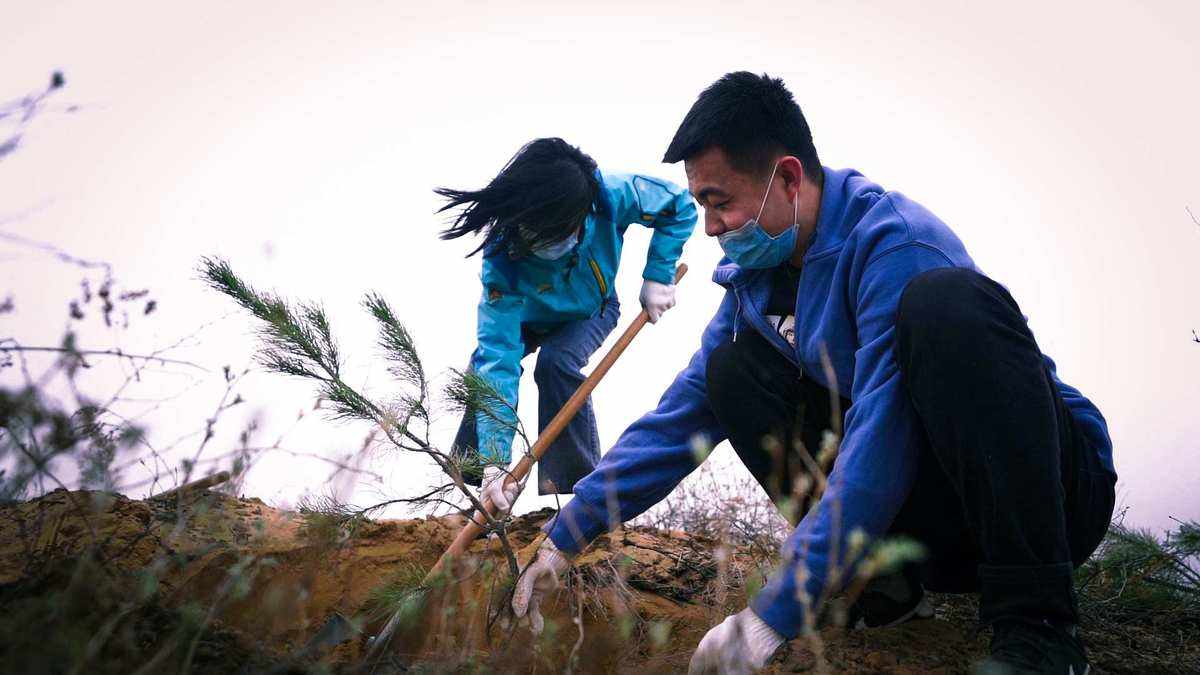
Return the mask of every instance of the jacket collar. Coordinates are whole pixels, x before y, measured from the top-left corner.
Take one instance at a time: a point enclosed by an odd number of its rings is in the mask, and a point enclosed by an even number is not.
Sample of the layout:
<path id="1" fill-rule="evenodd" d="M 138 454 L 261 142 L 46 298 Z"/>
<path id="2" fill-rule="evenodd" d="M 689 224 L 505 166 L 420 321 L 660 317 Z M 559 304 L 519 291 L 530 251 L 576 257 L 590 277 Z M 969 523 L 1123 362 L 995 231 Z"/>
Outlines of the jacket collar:
<path id="1" fill-rule="evenodd" d="M 804 257 L 805 262 L 815 257 L 840 248 L 844 243 L 850 228 L 846 228 L 846 207 L 850 200 L 854 187 L 850 183 L 852 178 L 861 178 L 861 174 L 853 169 L 834 170 L 823 166 L 824 180 L 817 224 Z"/>

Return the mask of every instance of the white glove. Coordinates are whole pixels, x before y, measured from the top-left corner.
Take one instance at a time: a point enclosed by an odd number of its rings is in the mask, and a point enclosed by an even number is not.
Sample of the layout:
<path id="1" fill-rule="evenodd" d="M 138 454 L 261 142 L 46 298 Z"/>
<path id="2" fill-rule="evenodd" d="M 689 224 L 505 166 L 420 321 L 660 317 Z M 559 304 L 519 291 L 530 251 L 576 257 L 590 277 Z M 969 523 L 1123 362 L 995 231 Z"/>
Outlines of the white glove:
<path id="1" fill-rule="evenodd" d="M 558 577 L 570 567 L 571 562 L 547 537 L 543 541 L 531 562 L 525 567 L 518 579 L 512 601 L 513 612 L 519 619 L 528 616 L 528 621 L 531 632 L 535 635 L 540 634 L 544 626 L 544 621 L 540 611 L 540 605 L 548 593 L 559 587 Z"/>
<path id="2" fill-rule="evenodd" d="M 675 284 L 669 285 L 646 279 L 642 285 L 639 298 L 642 306 L 648 313 L 650 322 L 655 323 L 669 309 L 675 305 Z"/>
<path id="3" fill-rule="evenodd" d="M 484 469 L 479 496 L 481 502 L 489 498 L 495 506 L 495 518 L 502 518 L 507 516 L 523 487 L 520 482 L 513 480 L 506 483 L 505 479 L 510 474 L 505 467 L 488 465 Z"/>
<path id="4" fill-rule="evenodd" d="M 787 641 L 748 608 L 738 613 L 730 616 L 709 631 L 700 642 L 690 661 L 688 673 L 692 675 L 718 674 L 723 675 L 740 675 L 752 673 L 764 667 L 781 645 Z"/>

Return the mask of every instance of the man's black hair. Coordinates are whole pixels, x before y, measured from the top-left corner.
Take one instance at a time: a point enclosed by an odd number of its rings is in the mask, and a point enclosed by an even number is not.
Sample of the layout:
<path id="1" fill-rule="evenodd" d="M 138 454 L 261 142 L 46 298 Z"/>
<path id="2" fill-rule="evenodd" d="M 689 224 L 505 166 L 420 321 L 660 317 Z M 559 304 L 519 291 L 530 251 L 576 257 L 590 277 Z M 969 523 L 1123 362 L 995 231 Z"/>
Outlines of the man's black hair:
<path id="1" fill-rule="evenodd" d="M 486 187 L 480 190 L 434 189 L 448 201 L 437 213 L 464 206 L 451 225 L 439 234 L 442 239 L 453 239 L 469 234 L 484 233 L 484 241 L 468 257 L 482 250 L 487 256 L 508 249 L 519 255 L 524 255 L 534 248 L 566 239 L 583 223 L 599 193 L 599 181 L 596 174 L 597 166 L 592 158 L 560 138 L 539 138 L 523 146 Z M 526 233 L 518 234 L 518 226 Z"/>
<path id="2" fill-rule="evenodd" d="M 681 123 L 663 158 L 664 163 L 674 163 L 688 159 L 713 146 L 721 148 L 736 171 L 756 176 L 770 171 L 772 160 L 782 154 L 795 156 L 800 160 L 809 179 L 820 184 L 823 174 L 808 124 L 800 108 L 781 79 L 740 71 L 726 74 L 702 92 Z"/>

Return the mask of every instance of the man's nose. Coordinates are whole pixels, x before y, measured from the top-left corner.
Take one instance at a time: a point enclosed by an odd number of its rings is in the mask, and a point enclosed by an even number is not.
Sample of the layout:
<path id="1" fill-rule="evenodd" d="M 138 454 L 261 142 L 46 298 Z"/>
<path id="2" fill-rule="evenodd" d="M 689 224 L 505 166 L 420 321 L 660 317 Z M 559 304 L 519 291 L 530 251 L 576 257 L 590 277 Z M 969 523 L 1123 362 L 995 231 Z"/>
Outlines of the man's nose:
<path id="1" fill-rule="evenodd" d="M 705 211 L 704 229 L 707 236 L 714 237 L 724 233 L 727 229 L 718 215 L 710 209 Z"/>

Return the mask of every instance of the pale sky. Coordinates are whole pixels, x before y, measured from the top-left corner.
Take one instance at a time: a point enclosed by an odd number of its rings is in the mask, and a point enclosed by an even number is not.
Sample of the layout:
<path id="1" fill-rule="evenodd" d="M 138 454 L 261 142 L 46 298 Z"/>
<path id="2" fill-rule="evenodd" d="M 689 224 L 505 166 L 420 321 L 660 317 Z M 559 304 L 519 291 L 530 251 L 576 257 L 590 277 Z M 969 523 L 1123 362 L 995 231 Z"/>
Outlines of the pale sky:
<path id="1" fill-rule="evenodd" d="M 1200 518 L 1196 481 L 1200 427 L 1200 345 L 1191 341 L 1200 321 L 1196 265 L 1200 234 L 1185 208 L 1200 214 L 1199 2 L 1013 2 L 987 6 L 962 2 L 608 3 L 571 11 L 565 3 L 276 3 L 99 3 L 46 1 L 8 8 L 0 33 L 0 100 L 38 90 L 53 69 L 63 69 L 69 85 L 54 101 L 82 105 L 74 115 L 47 113 L 34 122 L 17 153 L 0 164 L 0 230 L 57 244 L 79 256 L 110 261 L 126 286 L 152 288 L 160 311 L 118 337 L 126 350 L 153 349 L 206 326 L 176 354 L 209 366 L 246 367 L 254 346 L 250 323 L 195 278 L 200 255 L 221 254 L 252 284 L 325 304 L 342 344 L 351 381 L 377 393 L 389 390 L 369 319 L 357 305 L 365 290 L 378 290 L 390 299 L 415 336 L 430 372 L 463 366 L 474 345 L 479 259 L 463 260 L 468 243 L 438 241 L 433 186 L 481 186 L 524 141 L 556 134 L 579 146 L 609 171 L 640 171 L 684 183 L 682 167 L 658 163 L 672 134 L 700 91 L 725 72 L 744 69 L 783 77 L 805 112 L 824 164 L 852 168 L 924 204 L 956 230 L 983 270 L 1010 288 L 1063 379 L 1085 391 L 1107 416 L 1114 440 L 1120 499 L 1135 524 L 1166 526 L 1168 516 Z M 720 248 L 698 230 L 684 251 L 693 273 L 679 288 L 677 308 L 641 335 L 596 392 L 603 447 L 654 403 L 690 355 L 722 292 L 708 280 Z M 0 244 L 0 296 L 13 294 L 18 312 L 1 316 L 1 333 L 35 345 L 57 341 L 79 273 L 29 249 Z M 139 396 L 173 398 L 145 418 L 158 445 L 201 427 L 221 394 L 220 380 L 163 373 L 140 382 Z M 242 389 L 268 444 L 314 399 L 308 385 L 257 372 Z M 320 490 L 327 466 L 277 453 L 254 466 L 243 492 L 277 503 L 292 503 L 307 490 Z M 428 461 L 380 454 L 370 464 L 386 484 L 357 486 L 354 500 L 364 503 L 377 493 L 412 493 L 430 480 Z M 333 454 L 358 448 L 365 429 L 306 418 L 283 443 L 295 451 Z M 648 232 L 630 228 L 618 287 L 626 323 L 634 316 Z M 218 427 L 213 452 L 232 449 L 239 421 L 230 415 Z M 522 419 L 536 427 L 535 388 L 522 383 Z M 456 420 L 446 417 L 434 437 L 448 445 Z M 90 381 L 99 390 L 115 375 L 99 366 Z M 84 340 L 101 347 L 113 337 L 93 329 Z M 518 511 L 553 503 L 528 494 Z M 722 470 L 736 471 L 725 450 Z"/>

